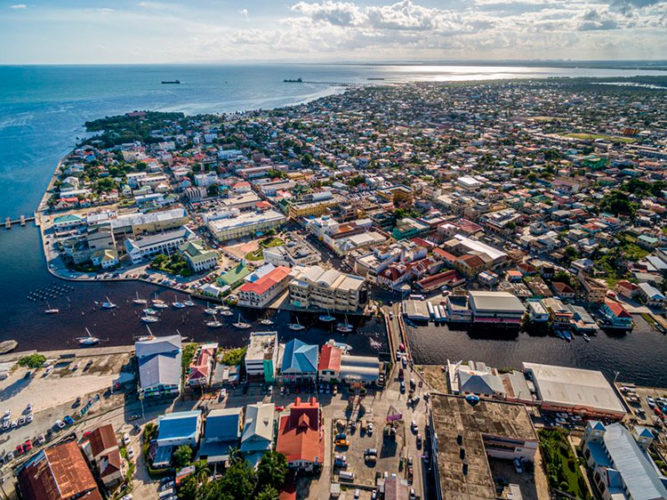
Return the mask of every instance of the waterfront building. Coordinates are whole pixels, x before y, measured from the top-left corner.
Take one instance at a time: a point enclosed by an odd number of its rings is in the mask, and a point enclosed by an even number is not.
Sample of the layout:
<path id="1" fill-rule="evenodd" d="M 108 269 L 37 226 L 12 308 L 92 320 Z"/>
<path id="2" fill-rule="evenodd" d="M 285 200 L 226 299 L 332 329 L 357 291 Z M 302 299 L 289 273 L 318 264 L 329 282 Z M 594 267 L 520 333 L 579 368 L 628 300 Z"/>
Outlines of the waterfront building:
<path id="1" fill-rule="evenodd" d="M 285 236 L 286 241 L 284 245 L 266 248 L 263 249 L 263 257 L 265 262 L 278 266 L 294 267 L 297 266 L 308 266 L 318 264 L 321 260 L 321 255 L 306 239 L 295 233 L 287 233 Z"/>
<path id="2" fill-rule="evenodd" d="M 193 233 L 186 227 L 184 226 L 179 229 L 145 236 L 140 236 L 135 239 L 129 238 L 125 240 L 125 250 L 134 264 L 138 263 L 155 256 L 159 254 L 169 255 L 175 251 L 189 239 Z"/>
<path id="3" fill-rule="evenodd" d="M 317 309 L 335 312 L 352 312 L 364 307 L 368 299 L 368 289 L 363 278 L 355 275 L 342 273 L 334 269 L 326 270 L 319 266 L 313 266 L 305 267 L 297 266 L 292 271 L 291 275 L 292 279 L 289 285 L 289 294 L 290 304 L 305 309 Z"/>
<path id="4" fill-rule="evenodd" d="M 661 473 L 650 454 L 649 449 L 654 439 L 653 433 L 645 427 L 637 426 L 631 431 L 627 429 L 620 423 L 614 423 L 606 426 L 600 421 L 592 420 L 587 422 L 582 449 L 587 466 L 591 469 L 594 487 L 603 500 L 660 499 L 667 498 L 667 480 Z"/>
<path id="5" fill-rule="evenodd" d="M 374 356 L 359 356 L 347 354 L 343 354 L 341 359 L 339 375 L 340 380 L 348 384 L 353 384 L 372 385 L 378 382 L 380 371 L 380 363 L 378 358 Z"/>
<path id="6" fill-rule="evenodd" d="M 340 378 L 342 351 L 339 347 L 329 343 L 325 343 L 322 347 L 319 358 L 318 365 L 318 379 L 323 382 L 329 382 L 332 380 L 339 380 Z"/>
<path id="7" fill-rule="evenodd" d="M 218 259 L 218 253 L 214 250 L 205 248 L 204 242 L 198 239 L 193 239 L 181 244 L 178 248 L 179 252 L 182 254 L 189 266 L 194 272 L 202 272 L 216 267 Z"/>
<path id="8" fill-rule="evenodd" d="M 245 357 L 245 366 L 247 377 L 256 378 L 261 377 L 265 383 L 274 383 L 278 360 L 279 347 L 277 335 L 277 331 L 251 332 L 248 348 Z"/>
<path id="9" fill-rule="evenodd" d="M 268 210 L 263 212 L 243 212 L 236 216 L 214 220 L 209 220 L 208 227 L 211 232 L 218 241 L 223 242 L 248 236 L 253 236 L 280 227 L 286 220 L 285 216 L 274 210 Z"/>
<path id="10" fill-rule="evenodd" d="M 665 295 L 660 292 L 657 288 L 648 283 L 641 283 L 637 285 L 639 289 L 639 294 L 643 301 L 647 306 L 656 308 L 660 309 L 664 307 L 666 300 Z"/>
<path id="11" fill-rule="evenodd" d="M 285 382 L 298 382 L 304 380 L 316 380 L 318 369 L 318 346 L 307 344 L 298 339 L 293 339 L 286 344 L 283 350 L 283 355 L 281 369 L 281 379 Z"/>
<path id="12" fill-rule="evenodd" d="M 319 468 L 324 464 L 325 438 L 321 410 L 317 399 L 312 396 L 308 402 L 302 402 L 301 398 L 297 397 L 289 409 L 289 413 L 281 415 L 279 421 L 276 451 L 286 456 L 290 468 L 311 471 Z"/>
<path id="13" fill-rule="evenodd" d="M 139 380 L 139 391 L 144 397 L 177 396 L 180 392 L 182 367 L 181 362 L 182 354 L 180 334 L 171 336 L 135 341 L 135 351 L 138 362 Z"/>
<path id="14" fill-rule="evenodd" d="M 137 237 L 140 235 L 149 234 L 166 231 L 184 226 L 188 221 L 188 214 L 184 208 L 179 207 L 166 210 L 144 213 L 138 212 L 120 215 L 110 219 L 111 226 L 115 236 L 124 235 L 130 235 Z"/>
<path id="15" fill-rule="evenodd" d="M 188 372 L 186 380 L 186 384 L 190 387 L 207 387 L 210 385 L 218 347 L 217 343 L 203 344 L 197 352 L 188 368 Z"/>
<path id="16" fill-rule="evenodd" d="M 621 303 L 611 299 L 606 298 L 600 310 L 600 313 L 605 321 L 604 327 L 608 328 L 631 331 L 634 327 L 632 317 L 621 304 Z"/>
<path id="17" fill-rule="evenodd" d="M 519 326 L 522 318 L 525 312 L 525 308 L 519 299 L 512 294 L 507 292 L 479 291 L 468 291 L 468 300 L 473 317 L 473 322 L 487 324 L 510 325 Z"/>
<path id="18" fill-rule="evenodd" d="M 548 321 L 550 317 L 549 313 L 539 300 L 530 300 L 526 302 L 526 307 L 528 311 L 530 320 L 536 323 L 543 323 Z"/>
<path id="19" fill-rule="evenodd" d="M 291 278 L 290 274 L 292 270 L 283 266 L 279 266 L 272 270 L 255 281 L 244 283 L 238 290 L 238 305 L 253 308 L 264 308 L 283 293 L 288 287 Z"/>
<path id="20" fill-rule="evenodd" d="M 573 413 L 592 418 L 607 418 L 615 420 L 621 419 L 627 413 L 613 388 L 601 372 L 597 371 L 575 368 L 524 362 L 522 366 L 523 371 L 532 381 L 535 387 L 537 403 L 546 411 Z"/>
<path id="21" fill-rule="evenodd" d="M 447 321 L 454 323 L 469 323 L 472 321 L 473 313 L 469 303 L 469 296 L 462 290 L 460 291 L 455 291 L 446 297 L 446 305 Z"/>
<path id="22" fill-rule="evenodd" d="M 242 432 L 240 449 L 246 461 L 250 463 L 253 467 L 256 467 L 264 454 L 272 449 L 274 440 L 274 419 L 275 405 L 272 403 L 256 403 L 246 405 L 244 425 Z"/>
<path id="23" fill-rule="evenodd" d="M 241 260 L 236 266 L 220 274 L 219 278 L 217 280 L 218 284 L 224 287 L 235 288 L 245 281 L 244 280 L 252 271 L 245 261 L 246 260 Z"/>

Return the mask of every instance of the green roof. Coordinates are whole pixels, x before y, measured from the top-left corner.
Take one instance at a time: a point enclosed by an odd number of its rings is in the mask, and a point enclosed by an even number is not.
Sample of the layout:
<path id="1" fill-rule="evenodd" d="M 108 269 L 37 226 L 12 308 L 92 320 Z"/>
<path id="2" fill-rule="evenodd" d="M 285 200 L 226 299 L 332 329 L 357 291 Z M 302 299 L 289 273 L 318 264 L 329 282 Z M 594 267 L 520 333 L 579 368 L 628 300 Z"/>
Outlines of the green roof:
<path id="1" fill-rule="evenodd" d="M 239 263 L 237 266 L 222 274 L 220 276 L 218 279 L 219 284 L 233 286 L 238 283 L 251 272 L 250 268 L 242 263 Z"/>

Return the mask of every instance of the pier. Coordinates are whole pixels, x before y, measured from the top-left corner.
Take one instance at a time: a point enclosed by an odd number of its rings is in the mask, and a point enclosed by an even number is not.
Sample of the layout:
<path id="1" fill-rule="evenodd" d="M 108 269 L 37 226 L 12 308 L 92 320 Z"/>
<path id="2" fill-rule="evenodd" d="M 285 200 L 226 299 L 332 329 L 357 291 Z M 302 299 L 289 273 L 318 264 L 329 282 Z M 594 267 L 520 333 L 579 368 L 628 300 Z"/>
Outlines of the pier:
<path id="1" fill-rule="evenodd" d="M 9 230 L 14 225 L 18 225 L 25 226 L 27 222 L 32 222 L 36 221 L 35 215 L 31 216 L 22 215 L 17 219 L 11 219 L 10 217 L 6 217 L 4 223 L 6 229 Z"/>

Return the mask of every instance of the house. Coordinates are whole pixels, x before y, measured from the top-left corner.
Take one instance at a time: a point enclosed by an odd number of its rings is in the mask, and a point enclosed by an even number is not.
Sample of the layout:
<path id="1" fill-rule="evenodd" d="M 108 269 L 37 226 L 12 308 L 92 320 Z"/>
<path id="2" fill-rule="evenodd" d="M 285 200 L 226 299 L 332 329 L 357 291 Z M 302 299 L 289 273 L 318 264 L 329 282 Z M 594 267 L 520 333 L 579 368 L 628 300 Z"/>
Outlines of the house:
<path id="1" fill-rule="evenodd" d="M 640 296 L 646 305 L 650 307 L 659 308 L 663 308 L 666 302 L 665 295 L 661 293 L 658 289 L 648 283 L 640 283 L 638 286 Z"/>
<path id="2" fill-rule="evenodd" d="M 253 308 L 264 308 L 269 305 L 272 301 L 283 293 L 288 287 L 291 278 L 290 273 L 290 268 L 282 266 L 278 266 L 255 281 L 244 283 L 238 290 L 238 305 Z"/>
<path id="3" fill-rule="evenodd" d="M 177 447 L 183 445 L 187 445 L 194 448 L 198 445 L 201 433 L 202 417 L 201 409 L 189 411 L 175 412 L 159 416 L 157 421 L 158 433 L 156 441 L 157 447 L 154 454 L 152 463 L 154 467 L 166 467 L 170 465 L 172 452 Z"/>
<path id="4" fill-rule="evenodd" d="M 245 357 L 245 365 L 246 373 L 249 378 L 261 378 L 267 383 L 273 383 L 275 379 L 279 351 L 278 340 L 276 331 L 268 332 L 252 332 L 250 335 L 249 345 Z"/>
<path id="5" fill-rule="evenodd" d="M 479 255 L 467 254 L 457 258 L 455 262 L 455 268 L 467 276 L 476 276 L 479 272 L 483 271 L 485 267 L 485 262 Z"/>
<path id="6" fill-rule="evenodd" d="M 619 499 L 654 499 L 667 498 L 667 482 L 649 454 L 649 448 L 654 438 L 651 431 L 643 427 L 637 426 L 631 432 L 618 422 L 606 426 L 600 421 L 592 420 L 587 423 L 583 441 L 583 452 L 586 463 L 592 472 L 593 483 L 599 494 L 604 500 Z"/>
<path id="7" fill-rule="evenodd" d="M 315 380 L 317 376 L 318 358 L 318 346 L 306 344 L 298 339 L 293 339 L 286 344 L 283 353 L 283 358 L 281 368 L 281 377 L 283 381 L 296 382 L 303 380 Z"/>
<path id="8" fill-rule="evenodd" d="M 366 305 L 368 298 L 368 290 L 365 281 L 362 277 L 351 274 L 342 273 L 334 269 L 325 269 L 316 265 L 305 267 L 298 266 L 293 268 L 289 285 L 289 292 L 290 304 L 300 308 L 309 309 L 313 308 L 339 312 L 356 311 Z"/>
<path id="9" fill-rule="evenodd" d="M 209 343 L 201 346 L 190 364 L 186 382 L 189 387 L 205 387 L 210 385 L 218 344 L 216 343 Z"/>
<path id="10" fill-rule="evenodd" d="M 606 298 L 600 310 L 600 313 L 603 317 L 605 321 L 604 328 L 630 331 L 633 329 L 634 325 L 632 317 L 620 303 L 611 299 Z"/>
<path id="11" fill-rule="evenodd" d="M 327 343 L 322 346 L 318 364 L 318 376 L 320 381 L 328 382 L 332 380 L 339 380 L 341 366 L 342 350 L 337 346 Z"/>
<path id="12" fill-rule="evenodd" d="M 180 389 L 182 373 L 181 362 L 182 355 L 180 334 L 171 336 L 159 337 L 135 342 L 135 351 L 138 362 L 139 380 L 139 392 L 146 397 L 175 396 L 180 393 Z"/>
<path id="13" fill-rule="evenodd" d="M 18 489 L 23 500 L 69 500 L 73 499 L 92 500 L 102 500 L 101 493 L 80 449 L 75 440 L 69 440 L 48 447 L 40 451 L 28 459 L 17 471 Z"/>
<path id="14" fill-rule="evenodd" d="M 526 305 L 529 315 L 530 321 L 537 323 L 543 323 L 548 321 L 550 317 L 549 313 L 539 300 L 527 300 Z"/>
<path id="15" fill-rule="evenodd" d="M 206 459 L 208 464 L 228 461 L 230 452 L 230 449 L 238 447 L 241 436 L 242 418 L 243 408 L 226 408 L 222 409 L 214 409 L 209 412 L 205 418 L 204 433 L 202 438 L 198 456 Z"/>
<path id="16" fill-rule="evenodd" d="M 639 287 L 635 284 L 626 280 L 619 280 L 614 287 L 614 291 L 620 295 L 631 299 L 635 297 L 639 294 Z"/>
<path id="17" fill-rule="evenodd" d="M 311 471 L 320 468 L 324 461 L 325 446 L 321 412 L 317 399 L 312 396 L 308 402 L 303 402 L 298 396 L 290 407 L 289 413 L 281 416 L 279 421 L 276 451 L 285 455 L 290 468 Z"/>
<path id="18" fill-rule="evenodd" d="M 90 463 L 94 464 L 98 477 L 107 488 L 111 488 L 123 480 L 123 463 L 114 429 L 112 424 L 107 424 L 96 428 L 87 435 L 81 444 L 81 448 Z"/>
<path id="19" fill-rule="evenodd" d="M 587 301 L 593 303 L 602 303 L 608 291 L 606 284 L 601 280 L 597 280 L 589 278 L 583 273 L 578 273 L 578 279 L 582 286 Z"/>
<path id="20" fill-rule="evenodd" d="M 265 452 L 272 449 L 274 437 L 274 413 L 275 407 L 273 403 L 257 403 L 247 405 L 245 413 L 245 419 L 241 437 L 240 451 L 243 453 L 245 458 L 251 465 L 256 466 Z"/>
<path id="21" fill-rule="evenodd" d="M 575 290 L 571 286 L 566 283 L 556 281 L 552 283 L 552 288 L 555 294 L 562 298 L 570 299 L 575 297 Z"/>

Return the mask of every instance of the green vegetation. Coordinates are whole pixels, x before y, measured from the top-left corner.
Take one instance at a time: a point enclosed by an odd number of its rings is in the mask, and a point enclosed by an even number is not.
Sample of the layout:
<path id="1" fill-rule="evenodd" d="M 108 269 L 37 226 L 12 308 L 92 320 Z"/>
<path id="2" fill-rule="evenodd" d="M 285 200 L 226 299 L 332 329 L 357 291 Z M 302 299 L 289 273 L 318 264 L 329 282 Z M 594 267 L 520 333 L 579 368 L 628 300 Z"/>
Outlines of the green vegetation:
<path id="1" fill-rule="evenodd" d="M 548 480 L 551 488 L 555 488 L 565 492 L 579 499 L 592 499 L 582 474 L 578 465 L 577 460 L 567 440 L 568 432 L 558 429 L 549 430 L 545 429 L 539 431 L 540 447 L 547 471 Z"/>
<path id="2" fill-rule="evenodd" d="M 46 359 L 44 355 L 37 353 L 33 353 L 35 354 L 28 355 L 21 357 L 18 361 L 18 365 L 22 367 L 26 367 L 34 369 L 41 367 L 45 363 Z"/>
<path id="3" fill-rule="evenodd" d="M 182 356 L 182 371 L 184 375 L 187 374 L 188 369 L 198 349 L 198 343 L 190 343 L 185 345 L 183 349 Z"/>
<path id="4" fill-rule="evenodd" d="M 581 133 L 569 133 L 564 136 L 585 140 L 592 140 L 601 139 L 619 143 L 632 143 L 636 142 L 634 138 L 628 137 L 617 136 L 613 136 L 605 134 Z"/>
<path id="5" fill-rule="evenodd" d="M 162 254 L 157 254 L 149 266 L 152 268 L 172 275 L 189 276 L 193 274 L 193 272 L 188 265 L 184 257 L 178 253 L 174 253 L 169 256 Z"/>
<path id="6" fill-rule="evenodd" d="M 627 194 L 619 190 L 612 190 L 611 193 L 605 194 L 600 204 L 601 210 L 610 212 L 615 215 L 626 215 L 634 218 L 636 212 L 637 204 L 630 201 Z"/>
<path id="7" fill-rule="evenodd" d="M 280 170 L 274 169 L 270 169 L 272 170 L 267 171 L 267 176 L 273 179 L 279 178 L 282 179 L 287 178 L 287 174 L 284 172 Z"/>
<path id="8" fill-rule="evenodd" d="M 154 137 L 151 132 L 161 128 L 167 123 L 182 120 L 186 116 L 182 113 L 172 113 L 152 112 L 151 111 L 103 118 L 84 123 L 88 132 L 101 132 L 84 140 L 81 144 L 101 143 L 102 147 L 109 148 L 120 144 L 137 141 L 145 143 L 155 143 L 165 139 L 158 137 Z"/>
<path id="9" fill-rule="evenodd" d="M 648 196 L 660 196 L 662 191 L 667 187 L 667 183 L 663 181 L 647 182 L 639 179 L 633 178 L 621 186 L 620 190 L 642 198 Z"/>
<path id="10" fill-rule="evenodd" d="M 245 259 L 251 261 L 258 261 L 263 259 L 263 249 L 268 248 L 280 246 L 285 244 L 283 240 L 277 237 L 269 236 L 261 241 L 257 250 L 249 252 L 245 255 Z"/>
<path id="11" fill-rule="evenodd" d="M 177 468 L 181 468 L 190 465 L 193 457 L 193 451 L 191 447 L 187 445 L 181 445 L 173 452 L 172 457 L 172 462 Z"/>
<path id="12" fill-rule="evenodd" d="M 246 353 L 247 348 L 243 347 L 244 348 L 238 348 L 230 350 L 224 353 L 220 361 L 225 365 L 234 366 L 241 364 Z"/>

